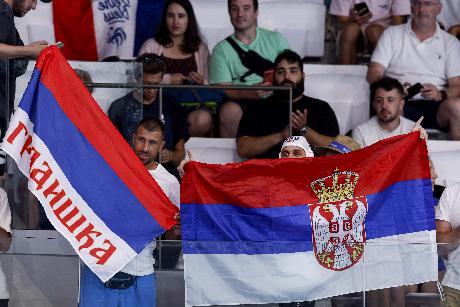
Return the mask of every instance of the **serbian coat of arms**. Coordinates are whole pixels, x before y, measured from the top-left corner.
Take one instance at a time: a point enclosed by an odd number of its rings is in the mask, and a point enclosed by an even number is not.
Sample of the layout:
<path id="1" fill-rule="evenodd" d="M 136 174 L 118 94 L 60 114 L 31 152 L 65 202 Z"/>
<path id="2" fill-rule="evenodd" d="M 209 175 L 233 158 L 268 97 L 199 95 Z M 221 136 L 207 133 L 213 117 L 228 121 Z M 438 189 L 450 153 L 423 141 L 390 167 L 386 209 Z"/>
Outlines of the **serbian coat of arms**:
<path id="1" fill-rule="evenodd" d="M 365 226 L 364 222 L 368 209 L 367 201 L 365 196 L 355 197 L 354 191 L 359 179 L 359 173 L 348 171 L 340 171 L 336 168 L 332 175 L 316 180 L 311 183 L 311 188 L 318 197 L 319 203 L 309 205 L 310 217 L 312 229 L 313 243 L 315 256 L 320 265 L 330 270 L 341 271 L 346 269 L 352 266 L 358 262 L 364 253 L 364 246 L 366 239 Z"/>

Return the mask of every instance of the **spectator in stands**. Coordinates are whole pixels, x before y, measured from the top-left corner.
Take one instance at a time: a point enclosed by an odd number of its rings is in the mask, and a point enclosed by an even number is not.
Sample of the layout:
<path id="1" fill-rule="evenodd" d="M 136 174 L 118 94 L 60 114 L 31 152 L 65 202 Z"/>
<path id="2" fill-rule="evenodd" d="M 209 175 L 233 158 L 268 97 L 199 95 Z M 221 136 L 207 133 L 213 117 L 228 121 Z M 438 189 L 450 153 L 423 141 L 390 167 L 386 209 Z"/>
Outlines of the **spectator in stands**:
<path id="1" fill-rule="evenodd" d="M 375 111 L 376 115 L 366 122 L 359 125 L 352 130 L 352 138 L 359 142 L 364 147 L 370 145 L 380 140 L 393 136 L 408 133 L 410 132 L 415 123 L 411 120 L 405 118 L 401 116 L 404 106 L 404 90 L 402 84 L 397 80 L 389 77 L 385 77 L 371 84 L 370 89 L 372 106 Z"/>
<path id="2" fill-rule="evenodd" d="M 338 64 L 355 64 L 358 46 L 360 45 L 364 47 L 366 41 L 372 51 L 375 47 L 379 39 L 385 28 L 391 25 L 398 25 L 405 22 L 405 17 L 410 14 L 410 0 L 369 0 L 365 1 L 361 0 L 332 0 L 329 13 L 336 16 L 340 24 L 340 36 L 338 58 Z M 368 10 L 355 9 L 356 3 L 363 3 L 367 4 Z"/>
<path id="3" fill-rule="evenodd" d="M 161 118 L 164 122 L 166 127 L 165 138 L 165 146 L 160 153 L 161 163 L 170 171 L 174 173 L 177 165 L 184 157 L 185 150 L 184 145 L 186 136 L 185 117 L 179 104 L 174 100 L 165 95 L 163 99 L 162 114 L 160 114 L 160 107 L 158 89 L 150 88 L 145 88 L 143 91 L 135 90 L 116 100 L 110 106 L 108 112 L 109 118 L 126 140 L 130 143 L 132 142 L 132 137 L 138 124 L 143 118 L 150 117 L 156 117 Z M 142 72 L 139 65 L 135 65 L 135 75 L 138 80 L 142 79 L 143 85 L 152 85 L 161 83 L 164 72 L 164 63 L 161 58 L 154 54 L 143 54 L 136 59 L 137 64 L 142 63 Z"/>
<path id="4" fill-rule="evenodd" d="M 154 37 L 145 41 L 140 50 L 139 54 L 152 53 L 162 56 L 165 63 L 165 73 L 163 77 L 163 83 L 170 84 L 208 84 L 208 70 L 209 52 L 208 48 L 202 39 L 192 5 L 189 0 L 168 0 L 165 2 L 161 20 Z M 211 134 L 213 123 L 212 115 L 208 109 L 200 108 L 190 113 L 187 117 L 190 136 L 205 137 Z"/>
<path id="5" fill-rule="evenodd" d="M 239 156 L 247 158 L 277 158 L 283 141 L 289 134 L 289 121 L 292 121 L 293 135 L 302 135 L 314 146 L 328 145 L 339 132 L 338 122 L 333 110 L 326 102 L 303 95 L 304 89 L 304 76 L 302 60 L 298 54 L 290 50 L 286 50 L 275 58 L 275 68 L 273 80 L 274 85 L 290 86 L 292 90 L 292 113 L 289 113 L 289 91 L 275 91 L 274 95 L 254 104 L 250 105 L 244 114 L 239 125 L 237 137 L 237 149 Z"/>
<path id="6" fill-rule="evenodd" d="M 7 129 L 7 120 L 13 112 L 16 88 L 15 83 L 17 77 L 25 73 L 28 63 L 28 58 L 31 57 L 35 58 L 49 43 L 43 40 L 34 42 L 25 46 L 24 45 L 15 26 L 14 17 L 23 17 L 31 10 L 36 10 L 37 0 L 0 0 L 0 139 L 2 139 Z M 0 164 L 0 176 L 4 171 L 4 162 Z M 3 151 L 0 155 L 4 157 Z"/>
<path id="7" fill-rule="evenodd" d="M 442 281 L 445 301 L 441 302 L 441 306 L 460 306 L 460 250 L 458 246 L 460 242 L 460 182 L 446 187 L 436 208 L 436 231 L 438 246 L 438 252 L 446 261 L 446 272 Z"/>
<path id="8" fill-rule="evenodd" d="M 442 4 L 437 0 L 430 1 L 420 0 L 411 0 L 412 20 L 406 24 L 388 28 L 383 34 L 372 56 L 367 75 L 368 82 L 373 83 L 385 75 L 396 78 L 405 86 L 421 83 L 423 86 L 420 94 L 405 102 L 404 111 L 405 117 L 414 120 L 424 115 L 426 127 L 444 130 L 450 130 L 451 137 L 456 140 L 460 139 L 460 43 L 456 38 L 441 30 L 435 18 L 442 11 Z"/>
<path id="9" fill-rule="evenodd" d="M 85 86 L 92 95 L 94 88 L 88 84 L 93 83 L 93 81 L 90 74 L 86 70 L 75 68 L 77 69 L 74 69 L 75 72 L 84 84 Z"/>
<path id="10" fill-rule="evenodd" d="M 156 242 L 153 237 L 150 243 L 118 273 L 108 281 L 104 283 L 85 265 L 82 269 L 80 299 L 80 306 L 84 307 L 103 306 L 156 306 L 156 291 L 154 269 L 155 260 L 153 256 L 153 252 L 156 247 Z M 176 178 L 169 173 L 166 169 L 156 162 L 161 150 L 165 143 L 164 139 L 165 127 L 163 123 L 157 118 L 144 118 L 136 128 L 135 133 L 132 137 L 133 150 L 166 195 L 174 205 L 179 206 L 180 186 Z M 174 217 L 180 223 L 180 217 L 177 213 Z"/>
<path id="11" fill-rule="evenodd" d="M 232 40 L 244 51 L 253 51 L 266 60 L 273 61 L 278 54 L 289 47 L 287 41 L 281 34 L 263 29 L 257 27 L 258 7 L 258 0 L 228 0 L 228 9 L 231 22 L 234 28 L 234 33 L 228 38 Z M 238 84 L 249 85 L 262 84 L 263 77 L 255 73 L 243 64 L 236 50 L 228 40 L 223 40 L 214 47 L 211 58 L 210 67 L 210 82 L 213 84 Z M 218 113 L 219 119 L 219 129 L 221 137 L 236 137 L 239 122 L 247 105 L 253 103 L 270 93 L 265 91 L 238 90 L 240 91 L 226 91 L 229 100 L 221 106 Z"/>

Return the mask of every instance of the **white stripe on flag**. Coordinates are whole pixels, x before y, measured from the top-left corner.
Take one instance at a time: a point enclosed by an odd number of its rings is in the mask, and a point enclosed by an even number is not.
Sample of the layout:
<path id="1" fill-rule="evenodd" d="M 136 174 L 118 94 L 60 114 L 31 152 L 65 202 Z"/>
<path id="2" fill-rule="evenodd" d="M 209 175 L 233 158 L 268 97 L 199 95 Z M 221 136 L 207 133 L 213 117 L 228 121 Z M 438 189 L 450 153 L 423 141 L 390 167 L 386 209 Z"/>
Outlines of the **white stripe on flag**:
<path id="1" fill-rule="evenodd" d="M 1 148 L 10 155 L 16 162 L 21 172 L 29 179 L 28 184 L 29 190 L 38 198 L 44 209 L 48 218 L 52 224 L 70 243 L 81 258 L 95 273 L 104 282 L 120 270 L 132 259 L 136 256 L 136 252 L 123 240 L 109 229 L 103 221 L 99 218 L 71 185 L 50 152 L 48 148 L 38 136 L 32 133 L 34 124 L 29 120 L 28 114 L 18 107 L 11 121 Z M 32 142 L 27 148 L 33 147 L 41 154 L 33 164 L 32 170 L 49 169 L 42 163 L 47 163 L 52 172 L 48 179 L 44 180 L 42 187 L 37 190 L 40 179 L 44 177 L 43 171 L 34 176 L 35 180 L 30 180 L 30 171 L 31 155 L 25 151 L 21 157 L 20 153 L 29 135 L 25 133 L 24 128 L 15 138 L 11 145 L 7 139 L 18 126 L 21 121 L 32 136 Z M 64 190 L 66 195 L 51 207 L 50 201 L 56 196 L 51 193 L 46 198 L 43 193 L 54 183 L 56 178 L 59 183 L 53 191 L 57 192 Z M 83 217 L 87 219 L 71 232 L 63 223 L 59 218 L 70 217 L 74 214 L 68 214 L 73 211 L 77 213 L 65 223 L 70 226 Z M 98 264 L 99 258 L 111 244 L 115 247 L 114 252 L 107 259 L 105 263 Z M 94 226 L 93 230 L 101 233 L 98 237 L 94 233 L 89 236 L 79 237 L 90 224 Z M 72 201 L 71 205 L 58 214 L 67 199 Z"/>
<path id="2" fill-rule="evenodd" d="M 412 284 L 433 280 L 437 280 L 437 256 L 435 238 L 435 231 L 423 231 L 421 232 L 387 237 L 367 241 L 364 254 L 357 264 L 344 271 L 335 271 L 329 270 L 318 264 L 313 252 L 282 254 L 245 255 L 211 254 L 185 254 L 186 306 L 198 306 L 238 304 L 255 304 L 289 302 L 312 300 L 360 291 Z"/>
<path id="3" fill-rule="evenodd" d="M 131 0 L 129 1 L 93 1 L 92 4 L 94 28 L 96 37 L 96 42 L 98 57 L 99 61 L 110 56 L 117 56 L 122 59 L 129 59 L 133 58 L 133 54 L 136 22 L 136 16 L 138 0 Z"/>

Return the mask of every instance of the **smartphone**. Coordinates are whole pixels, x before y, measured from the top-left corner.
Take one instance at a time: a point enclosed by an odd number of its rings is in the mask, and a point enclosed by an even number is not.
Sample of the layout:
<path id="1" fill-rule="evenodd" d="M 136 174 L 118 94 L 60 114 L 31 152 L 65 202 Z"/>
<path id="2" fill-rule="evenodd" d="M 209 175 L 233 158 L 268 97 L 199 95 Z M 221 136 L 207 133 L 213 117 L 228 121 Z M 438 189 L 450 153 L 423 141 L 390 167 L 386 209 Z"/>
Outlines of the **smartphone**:
<path id="1" fill-rule="evenodd" d="M 357 11 L 360 16 L 362 16 L 368 14 L 370 12 L 368 7 L 366 3 L 364 2 L 360 3 L 358 3 L 354 5 L 355 10 Z"/>
<path id="2" fill-rule="evenodd" d="M 273 84 L 273 78 L 274 70 L 268 70 L 264 72 L 263 82 L 266 83 Z"/>
<path id="3" fill-rule="evenodd" d="M 420 83 L 416 83 L 407 89 L 407 93 L 406 98 L 411 98 L 420 93 L 423 87 L 424 86 Z"/>
<path id="4" fill-rule="evenodd" d="M 55 43 L 56 47 L 61 48 L 64 46 L 64 43 L 60 41 Z"/>

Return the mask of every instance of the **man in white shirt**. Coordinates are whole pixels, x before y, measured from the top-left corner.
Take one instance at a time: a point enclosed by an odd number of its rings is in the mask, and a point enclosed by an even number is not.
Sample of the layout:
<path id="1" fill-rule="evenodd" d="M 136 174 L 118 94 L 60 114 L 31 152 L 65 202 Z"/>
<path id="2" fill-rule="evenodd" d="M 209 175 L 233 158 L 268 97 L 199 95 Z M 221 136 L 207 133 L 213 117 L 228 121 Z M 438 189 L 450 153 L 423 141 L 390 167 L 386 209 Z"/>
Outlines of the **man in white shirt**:
<path id="1" fill-rule="evenodd" d="M 445 189 L 436 208 L 436 233 L 438 245 L 438 250 L 440 255 L 447 259 L 446 264 L 446 272 L 442 281 L 445 298 L 445 302 L 441 302 L 441 306 L 460 306 L 460 250 L 458 246 L 460 242 L 460 183 L 450 185 Z"/>
<path id="2" fill-rule="evenodd" d="M 404 115 L 408 118 L 415 120 L 421 116 L 425 116 L 424 127 L 433 128 L 449 131 L 451 136 L 454 140 L 460 140 L 460 42 L 453 36 L 441 30 L 436 20 L 442 9 L 442 5 L 439 0 L 411 0 L 411 20 L 406 24 L 388 28 L 382 35 L 372 56 L 367 75 L 367 79 L 370 84 L 385 76 L 396 78 L 405 86 L 410 86 L 418 83 L 422 84 L 421 92 L 412 99 L 407 101 L 404 108 Z"/>
<path id="3" fill-rule="evenodd" d="M 389 77 L 385 77 L 373 83 L 370 87 L 371 93 L 371 100 L 372 106 L 375 111 L 376 115 L 366 122 L 359 125 L 352 130 L 352 138 L 356 140 L 363 147 L 373 144 L 378 141 L 386 138 L 410 132 L 415 122 L 400 115 L 404 107 L 404 92 L 403 87 L 398 80 Z"/>
<path id="4" fill-rule="evenodd" d="M 82 270 L 81 283 L 80 306 L 85 307 L 101 306 L 108 307 L 114 306 L 123 307 L 137 306 L 146 307 L 156 307 L 156 291 L 154 269 L 155 260 L 153 256 L 153 252 L 156 247 L 156 241 L 152 237 L 153 241 L 149 244 L 117 274 L 105 283 L 102 283 L 98 277 L 85 265 Z M 149 117 L 142 120 L 138 125 L 133 137 L 133 150 L 155 180 L 174 205 L 179 206 L 180 188 L 178 180 L 172 175 L 161 165 L 156 162 L 165 142 L 164 139 L 165 125 L 158 119 Z M 176 229 L 170 231 L 178 235 Z M 175 219 L 179 220 L 179 214 L 176 214 Z"/>

